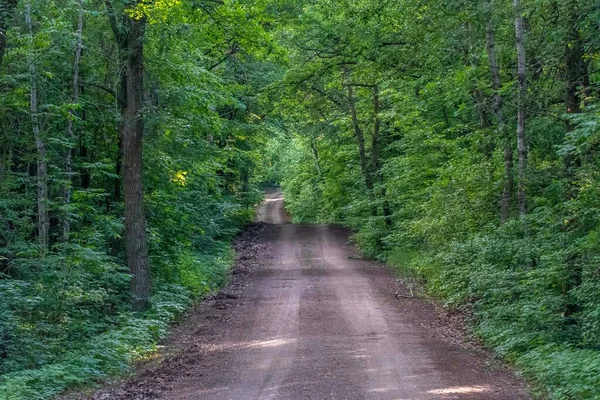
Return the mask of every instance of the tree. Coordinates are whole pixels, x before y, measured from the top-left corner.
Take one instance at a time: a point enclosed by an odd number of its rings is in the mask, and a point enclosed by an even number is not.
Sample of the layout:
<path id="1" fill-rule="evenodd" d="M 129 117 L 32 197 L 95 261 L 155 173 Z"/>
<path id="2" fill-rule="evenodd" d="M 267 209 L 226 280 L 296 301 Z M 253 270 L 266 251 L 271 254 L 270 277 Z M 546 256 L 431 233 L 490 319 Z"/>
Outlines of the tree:
<path id="1" fill-rule="evenodd" d="M 247 0 L 215 1 L 54 0 L 36 1 L 0 0 L 0 376 L 0 397 L 36 398 L 122 370 L 133 356 L 126 349 L 152 348 L 162 328 L 190 303 L 212 291 L 226 279 L 231 239 L 248 220 L 266 182 L 282 184 L 288 208 L 296 221 L 340 223 L 353 229 L 353 239 L 366 256 L 389 261 L 452 307 L 472 310 L 477 333 L 499 354 L 509 356 L 545 389 L 548 398 L 587 398 L 600 391 L 599 339 L 600 179 L 599 81 L 600 51 L 598 3 L 583 0 L 489 1 L 439 0 L 270 2 Z M 103 359 L 95 368 L 81 368 L 81 360 Z M 147 309 L 150 301 L 160 312 L 129 312 Z"/>
<path id="2" fill-rule="evenodd" d="M 133 356 L 153 347 L 164 327 L 191 303 L 223 284 L 230 264 L 230 240 L 252 218 L 252 207 L 262 198 L 259 187 L 265 142 L 270 130 L 265 121 L 268 105 L 261 96 L 282 72 L 274 40 L 267 32 L 274 17 L 265 4 L 250 2 L 166 2 L 33 0 L 20 2 L 0 1 L 0 5 L 11 5 L 10 13 L 0 12 L 2 34 L 8 29 L 10 56 L 2 58 L 0 113 L 0 347 L 0 392 L 0 397 L 43 398 L 71 387 L 76 382 L 94 381 L 124 370 Z M 148 308 L 151 293 L 159 313 L 129 312 Z M 94 368 L 81 368 L 80 360 L 101 360 Z M 147 258 L 152 257 L 152 294 Z"/>
<path id="3" fill-rule="evenodd" d="M 574 114 L 581 112 L 581 93 L 585 93 L 589 85 L 589 75 L 587 62 L 585 58 L 585 54 L 584 43 L 581 37 L 579 26 L 580 22 L 579 9 L 577 1 L 568 1 L 567 6 L 568 13 L 567 20 L 568 25 L 565 49 L 565 71 L 567 88 L 566 99 L 566 105 L 567 113 Z M 569 123 L 568 130 L 572 130 L 573 126 Z"/>
<path id="4" fill-rule="evenodd" d="M 520 0 L 513 0 L 513 5 L 516 13 L 515 22 L 517 49 L 517 59 L 518 71 L 517 75 L 518 85 L 518 103 L 517 138 L 518 160 L 518 172 L 519 176 L 518 189 L 519 215 L 524 216 L 527 212 L 526 184 L 527 164 L 527 148 L 525 128 L 526 120 L 527 86 L 527 71 L 525 41 L 525 33 L 523 12 Z"/>
<path id="5" fill-rule="evenodd" d="M 46 145 L 41 132 L 39 120 L 38 109 L 37 71 L 35 63 L 33 43 L 34 37 L 32 20 L 31 15 L 31 4 L 29 1 L 25 6 L 25 20 L 29 35 L 30 46 L 28 50 L 28 56 L 27 61 L 29 65 L 30 93 L 30 112 L 33 134 L 37 151 L 37 179 L 38 237 L 39 243 L 41 250 L 40 252 L 43 256 L 47 250 L 49 242 L 49 232 L 50 224 L 48 212 L 48 185 L 47 154 Z"/>
<path id="6" fill-rule="evenodd" d="M 0 67 L 2 66 L 2 62 L 5 54 L 6 48 L 6 36 L 9 25 L 10 20 L 15 9 L 18 3 L 18 0 L 1 0 L 0 3 Z"/>
<path id="7" fill-rule="evenodd" d="M 501 139 L 504 143 L 504 149 L 503 153 L 504 159 L 504 186 L 501 207 L 501 223 L 509 221 L 512 196 L 513 183 L 513 154 L 511 140 L 506 128 L 506 124 L 503 107 L 503 99 L 500 91 L 502 87 L 500 72 L 496 50 L 496 45 L 494 31 L 493 8 L 491 1 L 486 4 L 486 49 L 488 57 L 488 62 L 492 85 L 493 92 L 492 101 L 492 108 L 496 117 L 498 125 L 497 131 Z"/>
<path id="8" fill-rule="evenodd" d="M 143 113 L 144 87 L 144 37 L 146 16 L 127 15 L 125 10 L 119 25 L 116 8 L 110 0 L 106 0 L 106 6 L 108 11 L 112 29 L 119 48 L 120 59 L 123 63 L 121 86 L 118 99 L 123 102 L 121 109 L 121 122 L 119 130 L 123 151 L 123 171 L 125 194 L 125 237 L 128 263 L 132 279 L 131 287 L 132 295 L 132 306 L 135 311 L 143 311 L 149 307 L 151 294 L 151 283 L 143 192 L 142 175 L 142 162 L 144 123 Z M 138 1 L 125 3 L 129 8 L 137 5 Z"/>
<path id="9" fill-rule="evenodd" d="M 367 190 L 372 194 L 373 188 L 373 182 L 365 148 L 365 143 L 364 134 L 357 115 L 356 102 L 354 92 L 354 86 L 350 81 L 351 74 L 349 69 L 347 67 L 343 69 L 346 89 L 347 93 L 347 99 L 349 110 L 351 116 L 354 133 L 356 140 L 361 169 Z M 374 212 L 376 213 L 376 208 Z"/>
<path id="10" fill-rule="evenodd" d="M 78 0 L 79 9 L 78 13 L 76 35 L 76 41 L 74 55 L 72 86 L 72 104 L 69 108 L 67 122 L 67 132 L 66 139 L 71 142 L 74 136 L 74 121 L 76 117 L 75 108 L 79 100 L 80 86 L 80 65 L 83 48 L 83 27 L 84 7 L 83 0 Z M 68 207 L 71 202 L 72 188 L 72 147 L 70 143 L 65 153 L 65 179 L 67 182 L 63 188 L 64 204 Z M 63 241 L 68 243 L 70 231 L 70 216 L 67 208 L 63 221 Z"/>

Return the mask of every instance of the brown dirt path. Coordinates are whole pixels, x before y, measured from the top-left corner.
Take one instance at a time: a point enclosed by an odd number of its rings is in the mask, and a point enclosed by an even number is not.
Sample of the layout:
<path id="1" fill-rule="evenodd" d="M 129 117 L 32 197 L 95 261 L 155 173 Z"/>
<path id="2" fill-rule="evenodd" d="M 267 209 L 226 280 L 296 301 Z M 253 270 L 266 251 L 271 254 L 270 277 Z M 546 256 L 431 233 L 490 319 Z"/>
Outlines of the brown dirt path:
<path id="1" fill-rule="evenodd" d="M 466 348 L 443 337 L 447 327 L 439 329 L 439 316 L 431 303 L 418 299 L 395 298 L 394 294 L 400 284 L 383 265 L 360 259 L 348 241 L 349 231 L 336 226 L 290 224 L 280 192 L 270 192 L 257 213 L 257 220 L 265 223 L 257 239 L 240 251 L 242 268 L 226 291 L 200 306 L 174 333 L 166 355 L 161 362 L 147 365 L 139 376 L 115 389 L 95 395 L 94 399 L 237 400 L 272 399 L 276 400 L 327 399 L 428 399 L 501 400 L 529 398 L 523 385 L 504 368 L 491 366 L 487 355 Z"/>

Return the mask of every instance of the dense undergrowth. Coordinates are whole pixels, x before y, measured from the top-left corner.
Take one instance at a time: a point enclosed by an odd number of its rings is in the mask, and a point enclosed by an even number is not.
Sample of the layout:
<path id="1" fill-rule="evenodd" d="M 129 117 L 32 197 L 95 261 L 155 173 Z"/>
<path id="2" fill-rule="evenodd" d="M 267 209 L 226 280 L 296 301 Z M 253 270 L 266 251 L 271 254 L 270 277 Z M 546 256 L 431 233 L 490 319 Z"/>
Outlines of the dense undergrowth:
<path id="1" fill-rule="evenodd" d="M 359 183 L 360 169 L 341 167 L 349 165 L 353 150 L 339 139 L 322 138 L 319 144 L 321 177 L 316 172 L 313 157 L 303 138 L 281 139 L 285 144 L 282 181 L 287 207 L 296 221 L 341 223 L 354 229 L 354 240 L 366 255 L 388 262 L 402 274 L 416 280 L 448 307 L 467 310 L 475 333 L 501 357 L 516 365 L 521 373 L 532 382 L 533 391 L 543 398 L 562 399 L 600 399 L 600 276 L 597 263 L 600 259 L 598 181 L 591 179 L 599 165 L 596 158 L 581 168 L 582 180 L 577 182 L 579 197 L 565 201 L 558 196 L 562 183 L 548 170 L 532 171 L 531 176 L 547 196 L 532 198 L 531 213 L 523 219 L 514 219 L 502 225 L 498 224 L 495 203 L 501 176 L 497 171 L 500 167 L 499 154 L 489 159 L 462 150 L 461 146 L 481 139 L 476 131 L 459 141 L 438 136 L 430 141 L 411 141 L 408 133 L 399 144 L 401 155 L 390 158 L 383 167 L 389 176 L 386 199 L 394 210 L 391 227 L 383 215 L 371 216 L 372 201 Z M 446 148 L 445 161 L 432 154 L 427 145 Z M 431 154 L 428 164 L 423 162 L 423 154 Z M 596 137 L 600 132 L 595 130 L 588 135 Z"/>
<path id="2" fill-rule="evenodd" d="M 154 290 L 150 312 L 132 313 L 128 306 L 129 275 L 127 270 L 109 257 L 102 257 L 88 250 L 77 262 L 73 259 L 39 271 L 35 279 L 31 276 L 0 282 L 0 291 L 2 298 L 0 326 L 3 336 L 2 349 L 4 356 L 1 363 L 0 398 L 8 400 L 29 400 L 50 398 L 70 388 L 87 385 L 130 372 L 134 361 L 142 360 L 156 350 L 157 343 L 168 333 L 170 325 L 192 304 L 223 285 L 226 281 L 234 258 L 229 241 L 240 227 L 253 216 L 251 209 L 237 210 L 238 217 L 224 219 L 216 228 L 220 228 L 219 238 L 213 241 L 202 236 L 202 252 L 183 249 L 181 253 L 154 252 L 161 261 L 155 263 Z"/>
<path id="3" fill-rule="evenodd" d="M 419 281 L 450 307 L 467 308 L 473 317 L 473 329 L 500 355 L 515 364 L 534 383 L 539 394 L 554 399 L 600 399 L 600 102 L 599 3 L 587 0 L 439 1 L 238 0 L 216 1 L 133 0 L 79 1 L 0 0 L 0 398 L 47 399 L 66 388 L 98 381 L 127 370 L 133 360 L 149 354 L 181 310 L 222 283 L 231 258 L 228 241 L 252 215 L 252 207 L 259 199 L 258 182 L 281 183 L 292 215 L 299 221 L 340 222 L 354 229 L 356 241 L 366 255 L 388 261 Z"/>
<path id="4" fill-rule="evenodd" d="M 262 151 L 268 131 L 258 114 L 261 106 L 257 95 L 274 69 L 264 49 L 270 47 L 267 32 L 257 21 L 269 15 L 262 7 L 208 2 L 203 9 L 187 2 L 85 1 L 0 1 L 0 36 L 7 38 L 1 45 L 0 73 L 0 400 L 48 399 L 68 389 L 96 384 L 112 376 L 129 372 L 133 362 L 149 356 L 174 320 L 189 306 L 225 283 L 233 259 L 231 239 L 254 215 L 254 206 L 263 196 L 257 185 L 261 179 Z M 125 146 L 127 110 L 133 107 L 123 80 L 131 73 L 131 63 L 124 67 L 136 40 L 123 41 L 133 24 L 145 23 L 138 42 L 144 42 L 143 57 L 133 60 L 143 66 L 143 79 L 136 81 L 143 98 L 132 118 L 143 130 L 143 167 L 141 177 L 134 177 L 133 146 Z M 140 310 L 132 282 L 147 271 L 152 293 L 149 310 Z M 131 263 L 147 257 L 145 271 L 130 269 Z M 124 218 L 127 207 L 139 209 L 136 217 Z M 145 208 L 126 189 L 143 184 L 135 193 Z"/>
<path id="5" fill-rule="evenodd" d="M 527 22 L 527 99 L 518 92 L 514 11 L 508 3 L 443 1 L 430 8 L 407 0 L 401 6 L 363 2 L 343 11 L 330 1 L 308 7 L 287 38 L 294 60 L 284 80 L 294 87 L 281 102 L 281 113 L 290 123 L 270 145 L 289 210 L 297 221 L 343 223 L 354 230 L 354 239 L 365 255 L 386 261 L 422 284 L 430 294 L 450 307 L 468 310 L 474 331 L 500 356 L 511 363 L 532 383 L 533 392 L 545 399 L 600 399 L 600 172 L 598 93 L 598 43 L 589 18 L 598 15 L 598 7 L 588 2 L 522 2 Z M 527 165 L 518 164 L 517 139 L 517 110 L 525 103 Z M 517 188 L 524 188 L 525 208 L 517 195 Z M 498 82 L 493 83 L 494 59 Z M 577 72 L 582 80 L 573 82 Z"/>

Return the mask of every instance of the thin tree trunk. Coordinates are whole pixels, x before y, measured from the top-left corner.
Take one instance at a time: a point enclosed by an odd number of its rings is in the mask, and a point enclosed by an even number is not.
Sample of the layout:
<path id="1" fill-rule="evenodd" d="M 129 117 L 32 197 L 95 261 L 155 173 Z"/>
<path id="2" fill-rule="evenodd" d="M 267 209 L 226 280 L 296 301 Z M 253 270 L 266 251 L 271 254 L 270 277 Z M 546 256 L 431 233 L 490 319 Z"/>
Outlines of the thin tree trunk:
<path id="1" fill-rule="evenodd" d="M 381 105 L 378 85 L 375 85 L 372 90 L 373 96 L 373 108 L 374 112 L 372 140 L 371 147 L 371 172 L 379 184 L 379 196 L 381 197 L 382 205 L 382 210 L 386 225 L 386 226 L 391 227 L 392 223 L 391 216 L 391 208 L 389 202 L 385 199 L 386 193 L 386 189 L 384 179 L 379 160 L 380 140 L 381 125 L 380 112 Z"/>
<path id="2" fill-rule="evenodd" d="M 484 93 L 479 89 L 474 89 L 472 93 L 473 98 L 475 101 L 479 117 L 481 129 L 488 129 L 491 125 L 490 119 L 488 113 L 486 109 L 486 101 Z"/>
<path id="3" fill-rule="evenodd" d="M 588 67 L 584 59 L 585 53 L 579 31 L 577 27 L 576 4 L 569 4 L 569 8 L 571 12 L 568 19 L 569 25 L 566 39 L 565 54 L 565 74 L 566 86 L 566 110 L 568 114 L 579 114 L 582 110 L 580 92 L 589 86 L 589 80 Z M 581 160 L 579 154 L 567 154 L 564 159 L 564 171 L 568 181 L 567 190 L 567 197 L 571 199 L 576 196 L 577 189 L 574 183 L 575 170 L 581 165 Z M 572 120 L 567 120 L 566 127 L 566 132 L 571 132 L 576 128 L 576 124 Z"/>
<path id="4" fill-rule="evenodd" d="M 363 132 L 358 119 L 356 107 L 356 102 L 353 87 L 348 84 L 347 87 L 347 98 L 352 121 L 353 128 L 358 147 L 361 169 L 368 191 L 371 192 L 373 188 L 373 183 L 370 176 L 368 164 L 365 147 L 364 133 Z M 350 74 L 348 70 L 344 68 L 344 75 L 346 80 L 348 80 Z"/>
<path id="5" fill-rule="evenodd" d="M 315 167 L 316 167 L 319 179 L 323 178 L 322 177 L 322 172 L 320 164 L 318 149 L 317 150 L 316 144 L 313 138 L 311 138 L 310 144 L 312 153 L 315 163 Z"/>
<path id="6" fill-rule="evenodd" d="M 79 158 L 84 162 L 79 167 L 78 176 L 79 174 L 79 184 L 82 189 L 89 189 L 91 182 L 91 178 L 90 169 L 84 164 L 88 162 L 93 162 L 91 158 L 88 158 L 88 153 L 89 151 L 86 143 L 85 142 L 84 132 L 80 128 L 78 138 L 78 151 L 77 151 Z M 85 108 L 82 108 L 80 118 L 83 124 L 87 119 L 87 113 Z M 85 86 L 80 84 L 79 92 L 81 97 L 85 92 Z M 80 81 L 84 82 L 85 80 L 80 70 Z M 73 177 L 75 176 L 75 172 L 73 172 Z M 83 57 L 83 51 L 82 54 Z M 108 196 L 107 199 L 108 202 Z"/>
<path id="7" fill-rule="evenodd" d="M 510 218 L 510 213 L 512 198 L 512 193 L 514 184 L 513 175 L 513 153 L 510 136 L 506 128 L 506 123 L 503 111 L 503 99 L 500 93 L 502 85 L 500 75 L 500 70 L 497 58 L 494 30 L 492 6 L 491 2 L 487 4 L 486 39 L 486 48 L 488 56 L 488 63 L 494 92 L 492 100 L 492 108 L 498 121 L 498 132 L 500 137 L 504 144 L 504 148 L 503 152 L 504 158 L 504 185 L 501 206 L 501 223 L 507 222 Z"/>
<path id="8" fill-rule="evenodd" d="M 584 58 L 585 52 L 582 39 L 579 31 L 577 27 L 577 18 L 574 4 L 569 7 L 573 12 L 569 19 L 569 27 L 565 49 L 565 66 L 567 87 L 566 98 L 566 103 L 567 113 L 572 114 L 580 113 L 582 109 L 581 106 L 581 98 L 580 93 L 585 91 L 589 84 L 589 79 L 588 66 Z M 568 132 L 572 131 L 574 127 L 570 120 L 567 127 Z"/>
<path id="9" fill-rule="evenodd" d="M 89 189 L 91 185 L 91 176 L 89 168 L 84 167 L 80 165 L 80 172 L 79 170 L 80 178 L 81 188 L 85 189 Z M 83 160 L 88 161 L 88 150 L 87 146 L 83 143 L 83 139 L 80 133 L 79 157 Z"/>
<path id="10" fill-rule="evenodd" d="M 0 67 L 2 66 L 2 62 L 6 51 L 6 35 L 8 28 L 10 20 L 16 7 L 18 3 L 18 0 L 0 0 Z"/>
<path id="11" fill-rule="evenodd" d="M 111 0 L 105 0 L 105 4 L 108 14 L 111 27 L 117 44 L 119 61 L 121 65 L 119 87 L 116 94 L 116 99 L 121 115 L 124 115 L 127 104 L 127 72 L 126 67 L 129 49 L 128 48 L 128 35 L 124 28 L 127 23 L 125 15 L 121 15 L 120 22 Z M 115 163 L 115 176 L 113 184 L 113 199 L 116 203 L 121 200 L 122 173 L 123 167 L 123 140 L 122 131 L 120 128 L 117 146 L 117 153 Z"/>
<path id="12" fill-rule="evenodd" d="M 84 9 L 83 0 L 78 0 L 79 7 L 76 40 L 75 54 L 73 66 L 72 93 L 72 105 L 78 104 L 79 99 L 79 75 L 80 63 L 83 46 L 83 19 Z M 71 203 L 72 169 L 72 148 L 70 144 L 74 135 L 74 119 L 76 118 L 74 105 L 69 110 L 69 115 L 67 121 L 67 141 L 69 141 L 69 146 L 65 153 L 65 176 L 66 183 L 63 189 L 64 203 L 67 207 Z M 70 221 L 69 212 L 67 208 L 63 221 L 63 241 L 68 243 L 70 232 Z"/>
<path id="13" fill-rule="evenodd" d="M 525 42 L 524 21 L 521 4 L 521 0 L 513 0 L 514 9 L 516 14 L 515 25 L 517 48 L 518 82 L 518 110 L 517 133 L 518 165 L 518 174 L 519 178 L 518 185 L 518 194 L 519 212 L 520 216 L 524 216 L 527 212 L 526 183 L 527 159 L 526 134 L 525 128 L 526 120 L 526 115 L 525 108 L 527 97 L 526 58 Z"/>
<path id="14" fill-rule="evenodd" d="M 379 89 L 377 85 L 375 85 L 372 90 L 373 96 L 373 110 L 374 114 L 373 123 L 373 131 L 371 145 L 371 158 L 372 174 L 378 174 L 379 168 L 379 144 L 380 128 L 381 124 L 380 119 L 380 110 Z"/>
<path id="15" fill-rule="evenodd" d="M 36 146 L 37 153 L 37 197 L 38 219 L 38 238 L 42 255 L 46 252 L 49 240 L 49 219 L 47 207 L 48 200 L 47 163 L 46 147 L 41 134 L 38 115 L 37 96 L 37 73 L 32 52 L 33 52 L 33 30 L 31 16 L 31 4 L 27 3 L 25 9 L 25 18 L 30 38 L 30 47 L 28 50 L 28 58 L 30 81 L 30 109 L 32 128 Z"/>

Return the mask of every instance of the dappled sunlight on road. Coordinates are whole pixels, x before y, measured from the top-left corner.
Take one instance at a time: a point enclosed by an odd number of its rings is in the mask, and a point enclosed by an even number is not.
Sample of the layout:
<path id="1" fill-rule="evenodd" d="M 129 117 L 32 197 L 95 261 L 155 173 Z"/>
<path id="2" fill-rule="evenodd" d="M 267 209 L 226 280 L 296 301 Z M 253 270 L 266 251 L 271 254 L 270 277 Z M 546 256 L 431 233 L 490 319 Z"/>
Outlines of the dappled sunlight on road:
<path id="1" fill-rule="evenodd" d="M 279 197 L 269 198 L 265 199 L 264 203 L 270 203 L 274 202 L 283 201 L 283 196 L 281 196 Z"/>
<path id="2" fill-rule="evenodd" d="M 492 376 L 473 356 L 431 334 L 429 327 L 433 320 L 430 308 L 418 299 L 401 301 L 393 295 L 398 289 L 398 282 L 375 262 L 357 259 L 355 250 L 348 244 L 349 232 L 341 227 L 322 224 L 292 224 L 284 208 L 284 200 L 280 191 L 271 191 L 257 211 L 256 219 L 264 229 L 260 242 L 267 243 L 255 257 L 244 261 L 257 265 L 245 279 L 248 288 L 225 309 L 213 310 L 219 317 L 206 324 L 202 337 L 197 338 L 195 347 L 201 350 L 197 369 L 165 395 L 161 400 L 298 400 L 305 399 L 386 400 L 524 400 L 516 386 L 507 387 L 505 375 Z"/>
<path id="3" fill-rule="evenodd" d="M 450 387 L 442 389 L 430 390 L 426 393 L 443 395 L 452 394 L 464 394 L 483 393 L 487 393 L 493 390 L 488 386 L 459 386 L 457 387 Z"/>
<path id="4" fill-rule="evenodd" d="M 258 222 L 263 222 L 271 224 L 285 224 L 289 223 L 291 219 L 285 210 L 284 205 L 283 207 L 284 199 L 283 194 L 278 190 L 275 190 L 268 192 L 266 197 L 260 206 L 256 210 L 255 220 Z"/>
<path id="5" fill-rule="evenodd" d="M 260 348 L 269 348 L 293 344 L 298 340 L 295 338 L 276 338 L 274 339 L 260 341 L 242 342 L 224 343 L 220 344 L 208 343 L 201 346 L 205 352 L 215 352 L 235 350 L 243 349 Z"/>
<path id="6" fill-rule="evenodd" d="M 277 339 L 262 341 L 258 341 L 250 343 L 243 347 L 254 348 L 259 348 L 274 347 L 286 345 L 291 344 L 293 344 L 298 340 L 294 338 L 287 339 L 279 338 L 281 339 Z"/>

